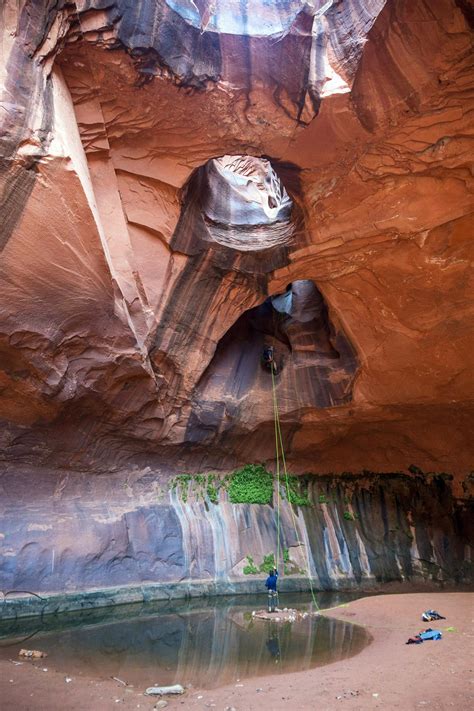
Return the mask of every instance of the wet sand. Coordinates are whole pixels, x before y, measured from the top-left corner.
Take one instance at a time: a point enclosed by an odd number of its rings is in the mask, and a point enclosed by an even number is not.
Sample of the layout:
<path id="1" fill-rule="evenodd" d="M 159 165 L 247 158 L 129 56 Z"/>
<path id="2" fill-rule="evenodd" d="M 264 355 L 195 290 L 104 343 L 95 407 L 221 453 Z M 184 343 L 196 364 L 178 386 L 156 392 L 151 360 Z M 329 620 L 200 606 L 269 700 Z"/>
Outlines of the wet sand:
<path id="1" fill-rule="evenodd" d="M 299 673 L 243 679 L 240 683 L 208 691 L 189 688 L 184 696 L 168 699 L 167 709 L 206 709 L 246 711 L 292 709 L 327 711 L 365 711 L 373 709 L 385 709 L 442 711 L 447 710 L 466 711 L 474 706 L 474 593 L 437 593 L 431 592 L 363 598 L 323 613 L 348 622 L 364 625 L 373 637 L 373 642 L 358 655 L 330 665 Z M 0 708 L 4 711 L 63 711 L 69 710 L 106 711 L 119 708 L 136 709 L 152 709 L 159 699 L 143 696 L 144 689 L 130 688 L 110 679 L 89 679 L 70 671 L 68 684 L 63 675 L 48 667 L 48 658 L 34 662 L 24 661 L 20 666 L 8 661 L 0 661 Z M 407 638 L 429 626 L 443 629 L 454 626 L 455 632 L 444 631 L 442 641 L 429 641 L 419 645 L 405 645 Z M 422 623 L 421 612 L 432 607 L 448 618 L 437 623 Z"/>

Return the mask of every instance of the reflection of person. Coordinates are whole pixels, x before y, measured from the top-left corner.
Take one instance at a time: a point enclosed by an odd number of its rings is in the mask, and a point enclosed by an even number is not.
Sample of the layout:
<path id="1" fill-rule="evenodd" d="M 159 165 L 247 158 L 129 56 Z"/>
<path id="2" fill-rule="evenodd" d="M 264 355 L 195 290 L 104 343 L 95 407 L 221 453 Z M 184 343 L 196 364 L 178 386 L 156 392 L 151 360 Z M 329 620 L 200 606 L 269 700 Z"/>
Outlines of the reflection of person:
<path id="1" fill-rule="evenodd" d="M 266 644 L 268 650 L 275 663 L 279 663 L 281 654 L 279 639 L 278 636 L 278 630 L 270 628 L 269 635 Z"/>
<path id="2" fill-rule="evenodd" d="M 270 613 L 275 612 L 276 605 L 278 604 L 278 596 L 277 587 L 278 571 L 275 569 L 271 569 L 267 578 L 265 585 L 268 591 L 268 612 Z"/>

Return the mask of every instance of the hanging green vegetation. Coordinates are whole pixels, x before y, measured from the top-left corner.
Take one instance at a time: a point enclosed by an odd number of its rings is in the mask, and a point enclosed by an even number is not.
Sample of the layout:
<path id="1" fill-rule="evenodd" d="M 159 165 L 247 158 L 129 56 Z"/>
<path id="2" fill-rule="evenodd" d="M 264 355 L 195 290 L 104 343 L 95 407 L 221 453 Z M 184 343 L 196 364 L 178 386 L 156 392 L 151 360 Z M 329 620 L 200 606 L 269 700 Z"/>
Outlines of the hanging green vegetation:
<path id="1" fill-rule="evenodd" d="M 217 481 L 215 475 L 209 474 L 207 478 L 207 484 L 206 491 L 209 501 L 214 504 L 218 504 L 219 499 L 218 494 L 218 487 L 215 482 Z"/>
<path id="2" fill-rule="evenodd" d="M 243 574 L 246 575 L 258 574 L 259 570 L 255 565 L 252 556 L 248 555 L 247 558 L 247 564 L 243 569 Z"/>
<path id="3" fill-rule="evenodd" d="M 227 483 L 227 477 L 221 478 L 216 474 L 202 474 L 198 473 L 193 475 L 189 474 L 182 474 L 175 476 L 171 483 L 171 491 L 176 491 L 180 499 L 184 503 L 186 504 L 191 494 L 196 500 L 201 500 L 205 501 L 207 497 L 210 502 L 214 504 L 219 504 L 219 491 L 221 488 L 225 490 Z"/>
<path id="4" fill-rule="evenodd" d="M 175 477 L 172 483 L 172 491 L 177 490 L 179 496 L 182 502 L 186 503 L 188 499 L 189 490 L 189 486 L 193 479 L 193 476 L 189 474 L 182 474 Z"/>
<path id="5" fill-rule="evenodd" d="M 218 473 L 179 474 L 171 481 L 171 490 L 177 492 L 182 502 L 186 504 L 190 496 L 197 500 L 207 500 L 213 504 L 218 504 L 220 492 L 228 492 L 229 501 L 234 504 L 271 504 L 273 500 L 274 475 L 266 469 L 264 465 L 256 464 L 249 464 L 222 477 Z M 281 477 L 280 482 L 280 492 L 292 504 L 298 506 L 310 506 L 311 502 L 309 498 L 307 477 L 289 475 L 288 479 Z M 326 503 L 326 497 L 319 496 L 320 503 Z"/>
<path id="6" fill-rule="evenodd" d="M 264 555 L 263 561 L 259 567 L 259 571 L 263 573 L 269 573 L 269 571 L 276 567 L 275 562 L 275 558 L 273 553 L 269 553 L 268 555 Z"/>
<path id="7" fill-rule="evenodd" d="M 235 504 L 239 503 L 258 504 L 271 504 L 273 496 L 273 475 L 262 465 L 253 465 L 249 464 L 233 472 L 228 489 L 229 497 L 230 501 Z"/>
<path id="8" fill-rule="evenodd" d="M 311 504 L 308 494 L 308 481 L 302 477 L 298 477 L 293 475 L 289 475 L 285 483 L 286 493 L 289 502 L 297 506 L 310 506 Z"/>
<path id="9" fill-rule="evenodd" d="M 269 553 L 263 557 L 262 561 L 259 565 L 255 563 L 253 557 L 249 555 L 246 556 L 247 563 L 243 568 L 243 575 L 254 575 L 263 574 L 268 575 L 271 570 L 277 567 L 276 565 L 274 553 Z M 305 571 L 299 567 L 297 563 L 291 559 L 289 549 L 283 549 L 282 555 L 283 559 L 283 571 L 285 575 L 304 575 Z"/>

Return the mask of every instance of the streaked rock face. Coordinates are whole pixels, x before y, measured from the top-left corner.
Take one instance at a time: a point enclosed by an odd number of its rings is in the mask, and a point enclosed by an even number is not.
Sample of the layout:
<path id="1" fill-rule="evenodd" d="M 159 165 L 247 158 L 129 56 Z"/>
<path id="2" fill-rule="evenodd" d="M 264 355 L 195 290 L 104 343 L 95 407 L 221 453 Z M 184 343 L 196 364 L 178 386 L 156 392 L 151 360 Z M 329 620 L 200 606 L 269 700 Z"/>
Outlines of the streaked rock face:
<path id="1" fill-rule="evenodd" d="M 472 466 L 473 381 L 469 366 L 473 350 L 472 271 L 472 48 L 467 3 L 450 0 L 269 1 L 223 2 L 164 0 L 87 0 L 44 2 L 6 0 L 0 9 L 4 35 L 0 70 L 4 87 L 0 117 L 1 234 L 0 399 L 2 461 L 9 472 L 32 466 L 96 473 L 153 467 L 153 471 L 198 471 L 275 458 L 271 380 L 260 364 L 263 347 L 274 344 L 280 368 L 277 391 L 287 457 L 293 472 L 404 471 L 413 462 L 426 471 L 446 471 L 455 474 L 455 495 L 465 495 L 461 485 Z"/>
<path id="2" fill-rule="evenodd" d="M 250 557 L 256 570 L 267 556 L 274 554 L 278 525 L 286 563 L 280 559 L 281 586 L 307 589 L 309 572 L 317 589 L 349 589 L 359 586 L 368 588 L 391 581 L 469 582 L 472 578 L 472 515 L 454 498 L 450 480 L 434 477 L 431 482 L 402 475 L 343 477 L 319 476 L 309 478 L 309 493 L 314 505 L 292 509 L 282 500 L 278 524 L 276 505 L 231 504 L 221 491 L 218 503 L 212 503 L 196 484 L 185 485 L 188 495 L 185 502 L 182 488 L 176 489 L 163 477 L 158 478 L 154 472 L 129 472 L 125 481 L 122 474 L 95 476 L 80 474 L 51 476 L 51 472 L 24 470 L 3 476 L 7 511 L 3 519 L 4 536 L 0 558 L 0 573 L 4 590 L 31 590 L 39 592 L 71 591 L 154 583 L 168 584 L 168 592 L 173 595 L 173 583 L 182 595 L 187 583 L 195 583 L 220 592 L 263 591 L 264 572 L 244 572 Z"/>

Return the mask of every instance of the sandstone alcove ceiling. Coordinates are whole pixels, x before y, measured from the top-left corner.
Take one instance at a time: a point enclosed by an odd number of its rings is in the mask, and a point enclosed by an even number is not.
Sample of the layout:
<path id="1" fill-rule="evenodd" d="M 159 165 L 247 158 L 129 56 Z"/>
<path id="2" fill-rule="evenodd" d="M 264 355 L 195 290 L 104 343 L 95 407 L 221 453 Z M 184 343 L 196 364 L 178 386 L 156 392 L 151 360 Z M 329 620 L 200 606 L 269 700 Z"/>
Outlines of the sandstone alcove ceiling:
<path id="1" fill-rule="evenodd" d="M 49 6 L 46 14 L 28 0 L 20 8 L 8 3 L 4 102 L 2 115 L 2 244 L 3 303 L 1 324 L 3 455 L 7 461 L 71 461 L 94 471 L 111 462 L 174 460 L 176 446 L 196 442 L 189 419 L 196 416 L 195 396 L 221 358 L 233 329 L 252 329 L 252 309 L 269 309 L 267 299 L 301 283 L 312 284 L 328 310 L 326 352 L 340 355 L 316 366 L 305 347 L 293 346 L 280 382 L 295 470 L 303 470 L 316 455 L 319 467 L 332 471 L 366 467 L 369 450 L 373 469 L 405 469 L 412 460 L 429 469 L 470 469 L 469 436 L 474 397 L 467 366 L 471 352 L 472 247 L 469 240 L 472 206 L 470 40 L 466 14 L 454 0 L 343 2 L 250 1 L 246 3 L 158 1 L 86 0 Z M 229 407 L 225 438 L 234 458 L 246 458 L 241 439 L 251 434 L 257 459 L 271 404 L 264 397 L 254 411 Z M 340 382 L 332 371 L 330 392 L 295 403 L 293 379 L 314 368 L 334 368 L 343 362 Z M 272 186 L 262 213 L 243 194 L 262 195 L 258 182 Z M 347 350 L 335 341 L 343 333 Z M 251 226 L 241 221 L 252 212 Z"/>

